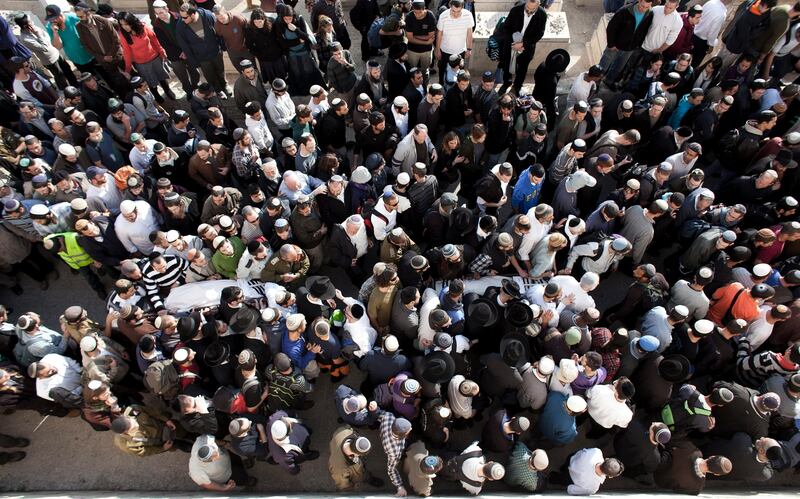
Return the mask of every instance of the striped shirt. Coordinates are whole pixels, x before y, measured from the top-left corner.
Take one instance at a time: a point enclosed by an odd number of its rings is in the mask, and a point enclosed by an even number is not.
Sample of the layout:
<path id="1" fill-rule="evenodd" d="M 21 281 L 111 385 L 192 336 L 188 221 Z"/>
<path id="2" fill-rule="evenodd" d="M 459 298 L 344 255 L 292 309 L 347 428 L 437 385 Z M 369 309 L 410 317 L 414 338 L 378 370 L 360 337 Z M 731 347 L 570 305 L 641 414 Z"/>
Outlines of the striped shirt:
<path id="1" fill-rule="evenodd" d="M 800 367 L 792 362 L 782 354 L 769 351 L 764 351 L 753 354 L 750 340 L 747 336 L 740 338 L 737 356 L 737 373 L 739 378 L 746 386 L 753 387 L 758 387 L 772 375 L 777 374 L 786 377 L 797 373 Z"/>
<path id="2" fill-rule="evenodd" d="M 176 256 L 163 256 L 167 267 L 163 273 L 154 269 L 150 261 L 146 262 L 142 268 L 143 281 L 147 295 L 153 306 L 157 311 L 164 308 L 162 299 L 160 295 L 160 289 L 183 283 L 189 262 Z"/>

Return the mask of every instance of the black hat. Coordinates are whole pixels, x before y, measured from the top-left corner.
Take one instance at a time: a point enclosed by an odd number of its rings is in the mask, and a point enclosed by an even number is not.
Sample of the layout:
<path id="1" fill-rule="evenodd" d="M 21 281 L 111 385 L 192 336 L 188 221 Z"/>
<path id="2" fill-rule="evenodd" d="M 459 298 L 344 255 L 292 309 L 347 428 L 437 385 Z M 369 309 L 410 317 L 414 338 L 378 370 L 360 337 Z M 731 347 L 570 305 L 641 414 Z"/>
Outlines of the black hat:
<path id="1" fill-rule="evenodd" d="M 185 342 L 193 338 L 195 334 L 196 330 L 196 323 L 194 318 L 190 316 L 191 317 L 183 317 L 178 320 L 177 326 L 177 330 L 181 342 Z"/>
<path id="2" fill-rule="evenodd" d="M 505 318 L 508 324 L 513 328 L 526 328 L 534 320 L 533 311 L 529 305 L 521 301 L 514 301 L 509 303 L 505 309 Z"/>
<path id="3" fill-rule="evenodd" d="M 666 381 L 675 383 L 684 381 L 690 374 L 691 365 L 688 359 L 684 355 L 675 354 L 663 358 L 658 366 L 659 375 Z"/>
<path id="4" fill-rule="evenodd" d="M 521 299 L 522 295 L 519 284 L 515 281 L 511 279 L 503 279 L 501 286 L 502 291 L 516 299 Z"/>
<path id="5" fill-rule="evenodd" d="M 230 346 L 225 342 L 217 340 L 208 345 L 203 355 L 203 362 L 209 367 L 218 367 L 228 360 L 230 355 Z"/>
<path id="6" fill-rule="evenodd" d="M 424 357 L 422 368 L 422 378 L 426 381 L 436 384 L 448 383 L 455 373 L 455 362 L 451 355 L 443 351 L 434 351 Z"/>
<path id="7" fill-rule="evenodd" d="M 499 347 L 499 351 L 504 362 L 508 365 L 514 367 L 524 364 L 529 361 L 529 351 L 527 337 L 520 333 L 507 333 L 502 339 Z"/>
<path id="8" fill-rule="evenodd" d="M 476 295 L 477 297 L 467 304 L 466 323 L 471 327 L 479 327 L 486 328 L 494 326 L 499 319 L 496 307 L 492 301 Z M 463 300 L 467 302 L 467 296 Z"/>
<path id="9" fill-rule="evenodd" d="M 329 277 L 325 276 L 311 276 L 306 281 L 306 288 L 310 294 L 323 300 L 328 300 L 334 298 L 336 290 Z"/>
<path id="10" fill-rule="evenodd" d="M 232 316 L 230 323 L 230 327 L 232 331 L 238 334 L 244 333 L 253 329 L 256 325 L 259 318 L 259 313 L 255 310 L 249 307 L 243 307 Z"/>
<path id="11" fill-rule="evenodd" d="M 559 73 L 565 71 L 570 62 L 570 55 L 568 51 L 562 48 L 558 48 L 547 54 L 545 61 L 546 67 L 551 70 Z"/>
<path id="12" fill-rule="evenodd" d="M 233 405 L 239 395 L 239 391 L 223 385 L 222 387 L 218 388 L 212 399 L 214 408 L 218 411 L 220 411 L 226 414 L 231 414 L 233 407 Z"/>

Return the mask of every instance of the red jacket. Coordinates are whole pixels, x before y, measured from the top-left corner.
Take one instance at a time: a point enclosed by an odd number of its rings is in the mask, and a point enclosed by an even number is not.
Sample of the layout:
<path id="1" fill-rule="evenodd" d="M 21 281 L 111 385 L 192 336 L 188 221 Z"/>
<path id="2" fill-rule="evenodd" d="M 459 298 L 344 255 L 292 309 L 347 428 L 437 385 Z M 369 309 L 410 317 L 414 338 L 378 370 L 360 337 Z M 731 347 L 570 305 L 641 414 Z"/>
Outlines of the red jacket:
<path id="1" fill-rule="evenodd" d="M 693 43 L 692 39 L 695 26 L 689 23 L 688 12 L 684 12 L 681 16 L 683 27 L 674 43 L 664 52 L 666 57 L 670 59 L 676 59 L 681 53 L 691 53 L 693 47 Z M 667 62 L 665 59 L 665 65 Z"/>
<path id="2" fill-rule="evenodd" d="M 125 71 L 129 73 L 131 69 L 132 63 L 136 63 L 141 64 L 149 62 L 158 57 L 166 58 L 166 53 L 159 42 L 157 37 L 152 29 L 149 25 L 144 25 L 144 30 L 142 35 L 137 35 L 133 32 L 129 33 L 132 42 L 129 44 L 121 32 L 119 35 L 120 41 L 123 51 L 125 62 Z"/>

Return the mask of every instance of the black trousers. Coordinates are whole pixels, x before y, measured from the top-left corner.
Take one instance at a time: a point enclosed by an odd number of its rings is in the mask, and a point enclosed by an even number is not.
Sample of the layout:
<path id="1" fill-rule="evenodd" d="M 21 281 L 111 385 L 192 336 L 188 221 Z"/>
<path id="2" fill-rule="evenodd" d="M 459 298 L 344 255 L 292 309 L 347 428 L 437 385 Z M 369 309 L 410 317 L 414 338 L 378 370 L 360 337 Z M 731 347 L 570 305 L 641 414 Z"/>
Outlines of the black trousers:
<path id="1" fill-rule="evenodd" d="M 708 49 L 708 45 L 707 41 L 700 38 L 693 34 L 692 37 L 693 47 L 691 53 L 692 57 L 692 61 L 691 65 L 695 70 L 701 65 L 706 55 Z"/>
<path id="2" fill-rule="evenodd" d="M 67 61 L 63 57 L 59 57 L 59 59 L 53 64 L 46 66 L 49 71 L 53 74 L 55 81 L 57 87 L 62 90 L 66 87 L 70 85 L 78 87 L 78 82 L 73 70 Z"/>
<path id="3" fill-rule="evenodd" d="M 232 473 L 230 479 L 234 481 L 236 485 L 240 486 L 244 485 L 248 481 L 249 477 L 246 471 L 241 457 L 237 455 L 232 452 L 229 452 L 231 463 Z"/>
<path id="4" fill-rule="evenodd" d="M 535 45 L 530 50 L 526 50 L 518 54 L 515 60 L 514 69 L 513 73 L 509 73 L 510 65 L 510 56 L 501 62 L 500 67 L 503 71 L 503 90 L 510 85 L 518 95 L 527 75 L 528 68 L 535 54 Z M 512 74 L 513 76 L 513 85 L 512 82 Z M 510 51 L 510 47 L 507 49 Z"/>

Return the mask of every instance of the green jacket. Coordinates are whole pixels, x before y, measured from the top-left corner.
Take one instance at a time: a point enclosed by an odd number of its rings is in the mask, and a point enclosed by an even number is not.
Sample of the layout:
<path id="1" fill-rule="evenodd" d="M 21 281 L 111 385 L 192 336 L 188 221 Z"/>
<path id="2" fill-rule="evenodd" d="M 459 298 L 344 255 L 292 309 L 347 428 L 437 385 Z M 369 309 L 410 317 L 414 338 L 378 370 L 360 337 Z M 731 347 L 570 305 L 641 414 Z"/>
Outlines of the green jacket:
<path id="1" fill-rule="evenodd" d="M 244 253 L 245 247 L 243 243 L 239 237 L 234 236 L 227 239 L 234 248 L 234 253 L 231 257 L 223 254 L 217 250 L 212 257 L 212 262 L 218 273 L 228 279 L 237 279 L 237 269 L 239 261 Z"/>

